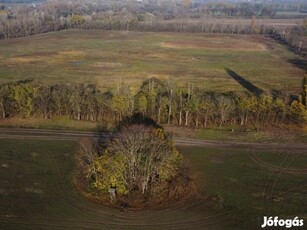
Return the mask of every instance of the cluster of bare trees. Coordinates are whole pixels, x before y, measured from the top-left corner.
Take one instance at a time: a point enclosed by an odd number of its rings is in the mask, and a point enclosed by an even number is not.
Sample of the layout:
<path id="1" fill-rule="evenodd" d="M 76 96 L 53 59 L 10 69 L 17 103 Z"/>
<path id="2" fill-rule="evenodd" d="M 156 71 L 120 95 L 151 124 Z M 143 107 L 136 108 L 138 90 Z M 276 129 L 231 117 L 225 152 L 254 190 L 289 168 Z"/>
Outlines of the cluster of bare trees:
<path id="1" fill-rule="evenodd" d="M 201 8 L 199 7 L 194 7 L 199 10 L 201 10 L 205 13 L 210 15 L 225 16 L 231 17 L 229 16 L 251 17 L 255 15 L 260 16 L 265 16 L 270 17 L 275 15 L 276 13 L 277 8 L 275 4 L 269 3 L 266 4 L 262 3 L 241 2 L 237 3 L 226 2 L 220 1 L 222 2 L 215 2 L 217 3 L 210 2 L 206 4 Z"/>
<path id="2" fill-rule="evenodd" d="M 169 137 L 164 133 L 162 129 L 140 125 L 124 126 L 113 138 L 107 140 L 101 154 L 97 152 L 93 162 L 95 168 L 95 182 L 96 186 L 107 191 L 109 186 L 116 186 L 118 193 L 124 194 L 134 190 L 138 190 L 143 194 L 155 186 L 159 186 L 159 181 L 163 181 L 175 176 L 178 172 L 181 162 L 181 156 L 174 146 Z"/>
<path id="3" fill-rule="evenodd" d="M 134 96 L 127 86 L 119 86 L 117 90 L 102 92 L 94 85 L 76 84 L 59 84 L 47 86 L 28 82 L 8 83 L 0 85 L 0 112 L 2 119 L 17 116 L 27 117 L 32 116 L 40 116 L 46 119 L 56 116 L 66 116 L 72 119 L 81 120 L 112 122 L 119 122 L 135 113 L 140 113 L 155 120 L 159 123 L 207 128 L 208 127 L 221 127 L 225 125 L 234 125 L 264 127 L 281 124 L 287 122 L 294 122 L 298 123 L 305 122 L 307 118 L 306 99 L 306 79 L 303 84 L 303 94 L 295 100 L 291 101 L 287 98 L 280 98 L 263 94 L 258 96 L 250 95 L 238 95 L 233 93 L 221 94 L 199 90 L 190 83 L 186 89 L 177 86 L 173 80 L 160 80 L 152 77 L 144 82 L 138 91 Z"/>
<path id="4" fill-rule="evenodd" d="M 172 199 L 176 195 L 177 199 L 184 190 L 177 189 L 184 184 L 177 184 L 181 176 L 180 171 L 182 167 L 182 156 L 176 148 L 170 136 L 165 133 L 162 128 L 158 127 L 141 124 L 132 124 L 122 127 L 110 137 L 106 138 L 101 141 L 91 140 L 81 140 L 79 150 L 76 158 L 78 167 L 77 179 L 87 194 L 98 196 L 109 192 L 111 196 L 111 202 L 122 203 L 133 207 L 142 202 L 147 205 L 148 203 L 155 204 Z M 186 182 L 184 185 L 189 186 Z"/>

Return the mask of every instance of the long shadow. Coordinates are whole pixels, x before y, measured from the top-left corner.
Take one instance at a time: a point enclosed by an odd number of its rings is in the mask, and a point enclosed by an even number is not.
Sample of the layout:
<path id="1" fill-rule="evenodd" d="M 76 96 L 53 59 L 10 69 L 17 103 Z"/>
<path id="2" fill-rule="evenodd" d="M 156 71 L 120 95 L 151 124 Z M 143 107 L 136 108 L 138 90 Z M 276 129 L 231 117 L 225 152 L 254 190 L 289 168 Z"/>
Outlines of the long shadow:
<path id="1" fill-rule="evenodd" d="M 299 68 L 300 68 L 306 71 L 307 73 L 307 60 L 301 59 L 289 59 L 288 61 L 292 64 Z"/>
<path id="2" fill-rule="evenodd" d="M 235 80 L 242 86 L 252 93 L 257 96 L 260 96 L 264 91 L 253 84 L 239 75 L 235 72 L 227 68 L 225 68 L 225 70 L 228 74 L 230 76 Z"/>

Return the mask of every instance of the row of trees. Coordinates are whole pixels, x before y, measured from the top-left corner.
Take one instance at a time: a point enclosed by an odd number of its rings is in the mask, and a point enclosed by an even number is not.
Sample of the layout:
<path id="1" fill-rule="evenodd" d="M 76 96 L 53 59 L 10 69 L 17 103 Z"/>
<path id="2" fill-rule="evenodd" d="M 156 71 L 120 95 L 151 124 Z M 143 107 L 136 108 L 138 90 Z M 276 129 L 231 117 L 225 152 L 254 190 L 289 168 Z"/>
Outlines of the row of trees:
<path id="1" fill-rule="evenodd" d="M 0 116 L 4 119 L 15 116 L 21 116 L 25 118 L 32 116 L 39 116 L 47 119 L 56 116 L 67 116 L 72 119 L 93 121 L 118 122 L 135 113 L 140 113 L 155 120 L 159 123 L 206 128 L 227 125 L 256 126 L 278 125 L 287 122 L 301 123 L 307 120 L 306 96 L 307 88 L 306 77 L 303 83 L 303 94 L 296 99 L 291 101 L 287 98 L 278 98 L 263 94 L 259 96 L 251 95 L 238 95 L 234 93 L 220 94 L 199 90 L 190 83 L 186 89 L 177 86 L 174 81 L 170 80 L 163 81 L 152 77 L 144 82 L 138 91 L 134 96 L 127 86 L 118 86 L 117 90 L 102 92 L 94 84 L 58 84 L 46 86 L 29 82 L 8 83 L 0 85 Z"/>
<path id="2" fill-rule="evenodd" d="M 285 28 L 284 30 L 280 30 L 272 29 L 268 31 L 268 35 L 274 39 L 284 43 L 285 44 L 293 48 L 300 53 L 306 56 L 306 52 L 307 50 L 306 45 L 304 42 L 305 37 L 303 37 L 307 35 L 307 19 L 304 20 L 304 25 L 302 26 L 296 26 Z"/>
<path id="3" fill-rule="evenodd" d="M 255 15 L 258 16 L 271 17 L 275 15 L 277 9 L 274 4 L 256 3 L 255 4 L 248 2 L 235 3 L 225 2 L 219 2 L 215 3 L 209 3 L 205 4 L 202 8 L 196 6 L 202 4 L 194 4 L 195 9 L 202 9 L 203 12 L 210 15 L 227 16 L 229 16 L 251 17 Z"/>

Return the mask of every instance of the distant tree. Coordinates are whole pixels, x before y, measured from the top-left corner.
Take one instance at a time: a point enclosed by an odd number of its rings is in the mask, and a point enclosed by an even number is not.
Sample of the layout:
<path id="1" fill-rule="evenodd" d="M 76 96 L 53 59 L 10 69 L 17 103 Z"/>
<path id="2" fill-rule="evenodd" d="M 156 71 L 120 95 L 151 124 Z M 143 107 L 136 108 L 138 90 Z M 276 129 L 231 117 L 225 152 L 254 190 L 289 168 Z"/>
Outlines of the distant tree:
<path id="1" fill-rule="evenodd" d="M 69 115 L 70 111 L 71 104 L 70 102 L 70 98 L 72 91 L 72 87 L 69 86 L 65 84 L 57 84 L 51 86 L 52 102 L 53 102 L 52 107 L 52 113 L 56 115 L 65 116 Z"/>
<path id="2" fill-rule="evenodd" d="M 13 115 L 15 108 L 16 105 L 14 99 L 14 94 L 12 86 L 9 84 L 1 84 L 0 87 L 0 113 L 2 118 L 6 118 L 9 115 Z"/>
<path id="3" fill-rule="evenodd" d="M 143 94 L 142 94 L 136 98 L 137 102 L 136 100 L 136 109 L 138 109 L 143 115 L 144 116 L 146 115 L 147 107 L 147 99 L 145 95 Z"/>
<path id="4" fill-rule="evenodd" d="M 261 95 L 258 101 L 258 106 L 256 122 L 256 126 L 260 125 L 259 124 L 259 121 L 261 124 L 265 124 L 268 123 L 272 110 L 273 100 L 272 96 L 268 95 Z"/>
<path id="5" fill-rule="evenodd" d="M 36 91 L 36 89 L 30 84 L 23 84 L 22 83 L 14 85 L 13 89 L 14 91 L 14 98 L 18 112 L 24 117 L 28 117 L 33 114 L 34 108 L 34 99 Z"/>
<path id="6" fill-rule="evenodd" d="M 115 95 L 112 99 L 112 106 L 111 104 L 112 109 L 118 117 L 118 121 L 121 121 L 123 117 L 127 112 L 129 108 L 128 109 L 129 105 L 128 98 L 122 95 Z"/>
<path id="7" fill-rule="evenodd" d="M 85 18 L 83 16 L 77 15 L 72 15 L 70 18 L 70 23 L 73 28 L 80 28 L 80 27 L 84 22 L 85 24 Z"/>
<path id="8" fill-rule="evenodd" d="M 200 114 L 203 119 L 203 127 L 206 128 L 207 128 L 208 122 L 211 117 L 213 117 L 213 115 L 215 111 L 215 105 L 211 96 L 209 95 L 205 95 L 201 98 L 200 105 Z"/>
<path id="9" fill-rule="evenodd" d="M 257 98 L 253 96 L 252 97 L 244 96 L 243 97 L 239 97 L 237 103 L 237 108 L 239 113 L 240 119 L 240 125 L 247 125 L 249 119 L 251 115 L 255 113 L 257 110 L 257 104 L 258 106 Z"/>
<path id="10" fill-rule="evenodd" d="M 307 110 L 303 104 L 299 101 L 298 100 L 294 100 L 291 104 L 290 111 L 290 115 L 291 119 L 298 123 L 299 123 L 307 121 Z"/>
<path id="11" fill-rule="evenodd" d="M 252 34 L 256 34 L 259 33 L 259 28 L 258 30 L 256 18 L 257 17 L 253 16 L 251 22 L 251 32 Z"/>
<path id="12" fill-rule="evenodd" d="M 157 117 L 158 122 L 160 121 L 161 115 L 161 100 L 165 93 L 164 88 L 164 84 L 162 81 L 155 78 L 150 78 L 146 80 L 145 80 L 141 86 L 140 88 L 140 92 L 135 96 L 139 98 L 139 94 L 142 95 L 146 96 L 147 103 L 146 101 L 147 106 L 146 111 L 148 116 L 154 118 L 152 117 Z"/>
<path id="13" fill-rule="evenodd" d="M 168 79 L 165 84 L 166 85 L 166 89 L 168 100 L 168 109 L 167 124 L 171 124 L 172 111 L 173 107 L 173 101 L 175 90 L 175 84 L 173 80 L 172 79 Z"/>
<path id="14" fill-rule="evenodd" d="M 70 88 L 70 96 L 69 100 L 71 113 L 73 118 L 77 120 L 81 120 L 82 116 L 81 118 L 82 113 L 81 112 L 82 104 L 83 100 L 84 90 L 85 89 L 83 84 L 75 84 L 71 87 Z"/>
<path id="15" fill-rule="evenodd" d="M 219 116 L 220 121 L 219 124 L 219 128 L 221 129 L 223 123 L 227 120 L 230 115 L 234 110 L 235 108 L 234 101 L 229 97 L 222 95 L 216 98 L 216 109 Z"/>
<path id="16" fill-rule="evenodd" d="M 112 93 L 109 91 L 103 93 L 99 93 L 96 95 L 97 107 L 97 120 L 99 121 L 106 120 L 110 117 L 113 112 L 112 111 Z"/>
<path id="17" fill-rule="evenodd" d="M 184 8 L 188 8 L 187 9 L 191 7 L 192 3 L 192 1 L 190 0 L 181 0 L 181 4 Z"/>
<path id="18" fill-rule="evenodd" d="M 96 85 L 90 84 L 85 87 L 83 99 L 81 109 L 82 113 L 85 118 L 85 120 L 89 120 L 93 121 L 97 120 L 98 107 L 97 102 L 97 97 L 99 93 L 98 88 L 97 90 Z"/>
<path id="19" fill-rule="evenodd" d="M 36 113 L 40 113 L 43 114 L 44 119 L 48 119 L 51 115 L 52 108 L 53 104 L 51 91 L 51 87 L 47 86 L 39 86 L 37 90 L 36 96 L 35 96 L 34 100 Z"/>
<path id="20" fill-rule="evenodd" d="M 274 125 L 278 125 L 277 124 L 284 121 L 286 114 L 287 110 L 286 105 L 282 99 L 280 98 L 276 98 L 273 103 L 273 110 L 275 114 L 274 116 L 274 120 L 273 121 Z"/>

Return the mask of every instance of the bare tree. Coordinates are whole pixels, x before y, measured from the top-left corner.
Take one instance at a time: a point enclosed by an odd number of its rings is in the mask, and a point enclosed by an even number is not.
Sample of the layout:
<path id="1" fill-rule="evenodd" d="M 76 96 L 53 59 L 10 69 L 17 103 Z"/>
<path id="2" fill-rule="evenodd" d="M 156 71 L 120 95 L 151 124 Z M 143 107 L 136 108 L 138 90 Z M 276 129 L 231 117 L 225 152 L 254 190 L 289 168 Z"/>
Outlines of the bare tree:
<path id="1" fill-rule="evenodd" d="M 96 163 L 95 165 L 95 160 L 97 159 L 98 155 L 98 146 L 96 142 L 92 140 L 88 139 L 82 139 L 79 143 L 79 150 L 77 155 L 76 156 L 77 164 L 80 168 L 82 174 L 88 179 L 89 179 L 93 176 L 98 172 L 97 167 Z"/>
<path id="2" fill-rule="evenodd" d="M 221 128 L 223 123 L 226 121 L 229 116 L 234 110 L 235 108 L 233 100 L 232 100 L 228 97 L 222 95 L 216 99 L 216 108 L 219 115 L 220 120 L 219 125 L 220 129 Z"/>

